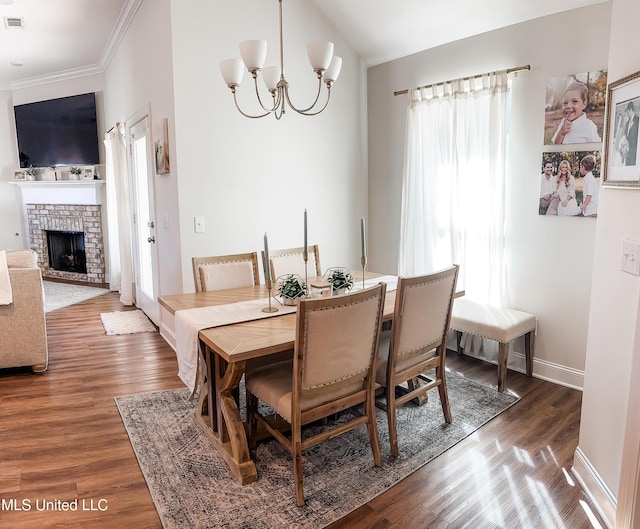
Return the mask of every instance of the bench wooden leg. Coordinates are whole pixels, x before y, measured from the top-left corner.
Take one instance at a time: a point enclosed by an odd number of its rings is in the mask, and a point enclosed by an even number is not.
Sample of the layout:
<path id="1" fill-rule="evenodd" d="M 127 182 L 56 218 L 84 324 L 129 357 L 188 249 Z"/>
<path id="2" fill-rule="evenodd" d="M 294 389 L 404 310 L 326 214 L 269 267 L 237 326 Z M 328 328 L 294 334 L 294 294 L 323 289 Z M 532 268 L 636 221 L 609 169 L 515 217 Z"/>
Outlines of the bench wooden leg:
<path id="1" fill-rule="evenodd" d="M 534 332 L 530 330 L 525 336 L 525 345 L 526 367 L 526 373 L 528 377 L 532 377 L 533 365 L 534 337 Z"/>
<path id="2" fill-rule="evenodd" d="M 509 343 L 505 343 L 499 342 L 498 359 L 498 392 L 504 392 L 506 387 L 507 365 L 509 349 Z"/>

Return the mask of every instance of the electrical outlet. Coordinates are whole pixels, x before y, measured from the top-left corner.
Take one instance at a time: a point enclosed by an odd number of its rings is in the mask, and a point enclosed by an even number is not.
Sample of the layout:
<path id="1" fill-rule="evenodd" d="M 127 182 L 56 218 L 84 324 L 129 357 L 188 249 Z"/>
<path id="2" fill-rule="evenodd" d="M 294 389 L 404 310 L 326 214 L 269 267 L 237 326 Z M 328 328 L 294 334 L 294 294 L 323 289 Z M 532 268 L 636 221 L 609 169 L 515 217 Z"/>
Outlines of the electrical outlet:
<path id="1" fill-rule="evenodd" d="M 622 261 L 621 270 L 625 272 L 636 276 L 640 276 L 640 243 L 638 242 L 627 240 L 623 240 L 622 251 Z"/>
<path id="2" fill-rule="evenodd" d="M 167 214 L 163 214 L 161 218 L 161 222 L 162 226 L 163 229 L 168 230 L 169 228 L 169 215 Z"/>
<path id="3" fill-rule="evenodd" d="M 198 216 L 194 217 L 194 227 L 195 233 L 204 233 L 205 231 L 205 223 L 204 216 Z"/>

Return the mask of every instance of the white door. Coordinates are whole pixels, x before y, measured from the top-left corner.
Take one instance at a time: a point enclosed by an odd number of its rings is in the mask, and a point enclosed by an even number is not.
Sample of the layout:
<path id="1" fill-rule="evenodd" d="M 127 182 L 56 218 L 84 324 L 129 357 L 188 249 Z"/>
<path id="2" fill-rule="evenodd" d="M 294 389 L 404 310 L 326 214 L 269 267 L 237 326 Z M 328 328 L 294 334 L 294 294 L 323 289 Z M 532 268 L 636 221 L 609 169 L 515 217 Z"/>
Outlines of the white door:
<path id="1" fill-rule="evenodd" d="M 148 112 L 127 121 L 129 150 L 130 154 L 133 224 L 133 250 L 136 306 L 142 310 L 155 324 L 159 326 L 160 316 L 159 306 L 157 302 L 158 286 L 155 205 L 155 193 L 153 176 L 154 168 L 152 154 L 152 144 L 150 132 Z"/>

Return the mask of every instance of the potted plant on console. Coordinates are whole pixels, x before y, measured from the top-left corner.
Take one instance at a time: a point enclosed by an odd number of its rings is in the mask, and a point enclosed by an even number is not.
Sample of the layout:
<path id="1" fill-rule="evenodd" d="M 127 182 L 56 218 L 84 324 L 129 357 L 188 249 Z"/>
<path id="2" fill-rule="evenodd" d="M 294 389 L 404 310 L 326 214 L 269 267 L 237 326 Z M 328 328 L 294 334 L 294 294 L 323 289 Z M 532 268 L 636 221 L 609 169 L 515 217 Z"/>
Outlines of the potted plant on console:
<path id="1" fill-rule="evenodd" d="M 34 181 L 36 180 L 39 173 L 38 169 L 34 167 L 31 165 L 25 172 L 27 176 L 27 180 Z"/>
<path id="2" fill-rule="evenodd" d="M 353 287 L 354 282 L 352 274 L 345 268 L 336 268 L 331 270 L 330 274 L 328 275 L 327 280 L 332 286 L 332 294 L 337 295 L 344 294 Z"/>
<path id="3" fill-rule="evenodd" d="M 298 276 L 291 274 L 279 279 L 277 288 L 279 293 L 282 298 L 283 305 L 296 305 L 296 299 L 306 295 L 307 287 L 304 281 Z"/>
<path id="4" fill-rule="evenodd" d="M 81 174 L 82 174 L 82 170 L 81 168 L 76 166 L 73 166 L 69 168 L 70 179 L 74 180 L 78 180 L 79 179 Z"/>

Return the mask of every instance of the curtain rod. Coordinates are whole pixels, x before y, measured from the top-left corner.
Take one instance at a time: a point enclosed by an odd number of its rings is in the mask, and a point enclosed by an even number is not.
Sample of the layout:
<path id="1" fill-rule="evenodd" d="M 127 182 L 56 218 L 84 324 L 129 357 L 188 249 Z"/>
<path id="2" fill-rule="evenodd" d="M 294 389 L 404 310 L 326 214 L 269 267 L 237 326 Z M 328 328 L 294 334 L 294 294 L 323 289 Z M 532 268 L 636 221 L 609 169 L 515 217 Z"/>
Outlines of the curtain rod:
<path id="1" fill-rule="evenodd" d="M 118 127 L 122 124 L 120 122 L 116 122 L 115 126 L 110 128 L 107 132 L 107 134 L 114 130 L 114 128 Z"/>
<path id="2" fill-rule="evenodd" d="M 510 68 L 506 70 L 508 74 L 513 73 L 520 71 L 527 70 L 527 71 L 531 69 L 530 65 L 526 65 L 517 67 L 513 68 Z M 445 84 L 450 83 L 455 80 L 449 80 L 418 87 L 417 88 L 427 89 L 432 87 Z M 494 72 L 490 72 L 462 78 L 463 80 L 467 80 L 480 78 L 485 75 L 489 75 L 497 73 L 495 70 Z M 395 91 L 394 96 L 405 94 L 409 93 L 409 89 L 403 89 L 405 90 Z"/>

